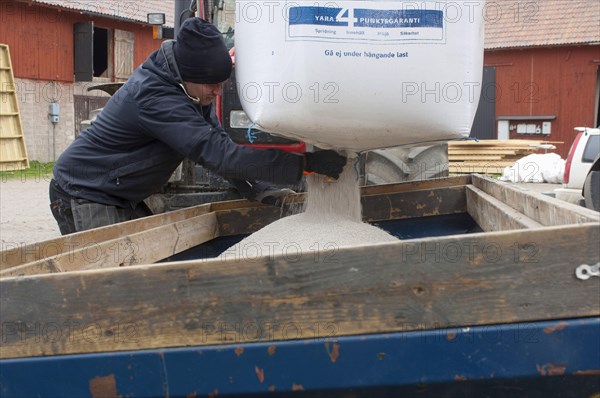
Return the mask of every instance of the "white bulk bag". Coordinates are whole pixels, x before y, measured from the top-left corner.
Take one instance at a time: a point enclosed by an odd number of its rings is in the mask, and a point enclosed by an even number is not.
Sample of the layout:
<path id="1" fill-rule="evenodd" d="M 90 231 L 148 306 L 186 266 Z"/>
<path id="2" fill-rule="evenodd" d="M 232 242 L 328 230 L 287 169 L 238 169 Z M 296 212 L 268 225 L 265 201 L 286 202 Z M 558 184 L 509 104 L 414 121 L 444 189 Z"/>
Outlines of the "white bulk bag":
<path id="1" fill-rule="evenodd" d="M 236 77 L 242 106 L 257 129 L 297 139 L 326 148 L 330 147 L 357 151 L 462 138 L 469 134 L 480 96 L 483 60 L 483 2 L 463 1 L 434 2 L 412 1 L 350 1 L 328 2 L 302 1 L 260 1 L 238 0 L 236 4 Z"/>

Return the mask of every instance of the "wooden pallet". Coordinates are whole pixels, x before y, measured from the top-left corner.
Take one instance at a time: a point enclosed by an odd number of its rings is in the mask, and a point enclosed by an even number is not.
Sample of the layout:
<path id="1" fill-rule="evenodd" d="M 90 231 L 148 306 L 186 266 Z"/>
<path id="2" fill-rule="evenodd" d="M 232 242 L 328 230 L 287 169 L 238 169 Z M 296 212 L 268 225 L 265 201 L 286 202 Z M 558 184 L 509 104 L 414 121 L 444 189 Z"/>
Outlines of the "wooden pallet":
<path id="1" fill-rule="evenodd" d="M 502 174 L 505 167 L 510 167 L 518 160 L 530 154 L 536 153 L 540 153 L 547 150 L 545 146 L 560 143 L 535 140 L 482 140 L 478 141 L 450 141 L 448 150 L 449 160 L 449 172 L 456 174 L 470 174 L 474 173 L 487 174 Z"/>

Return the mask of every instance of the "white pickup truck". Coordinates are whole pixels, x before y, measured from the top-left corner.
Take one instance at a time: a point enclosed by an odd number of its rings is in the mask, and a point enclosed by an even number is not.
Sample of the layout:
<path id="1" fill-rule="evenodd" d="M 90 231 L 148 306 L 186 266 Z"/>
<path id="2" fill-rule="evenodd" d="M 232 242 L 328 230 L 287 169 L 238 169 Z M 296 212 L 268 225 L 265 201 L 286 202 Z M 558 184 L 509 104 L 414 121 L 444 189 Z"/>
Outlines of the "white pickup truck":
<path id="1" fill-rule="evenodd" d="M 596 207 L 593 206 L 594 200 L 594 196 L 598 197 L 598 175 L 593 173 L 599 166 L 597 161 L 600 150 L 600 128 L 581 128 L 574 129 L 579 132 L 571 147 L 566 161 L 564 175 L 563 187 L 555 190 L 556 198 L 573 203 L 579 203 L 588 207 L 598 210 L 598 198 L 595 199 Z M 583 191 L 587 192 L 588 198 L 584 198 Z M 588 188 L 584 190 L 584 185 L 586 185 L 586 177 Z"/>

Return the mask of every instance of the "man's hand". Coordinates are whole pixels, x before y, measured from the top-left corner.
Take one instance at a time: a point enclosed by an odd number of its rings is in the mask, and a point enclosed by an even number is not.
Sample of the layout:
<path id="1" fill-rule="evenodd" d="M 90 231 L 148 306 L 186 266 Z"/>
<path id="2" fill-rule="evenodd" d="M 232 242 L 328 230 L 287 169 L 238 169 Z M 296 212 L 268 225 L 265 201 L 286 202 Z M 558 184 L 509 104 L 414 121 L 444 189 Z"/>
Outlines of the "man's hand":
<path id="1" fill-rule="evenodd" d="M 285 201 L 285 196 L 297 193 L 291 189 L 285 188 L 274 188 L 272 189 L 268 189 L 259 193 L 255 198 L 255 200 L 267 204 L 279 207 L 282 207 Z"/>
<path id="2" fill-rule="evenodd" d="M 304 156 L 306 161 L 304 169 L 309 172 L 313 172 L 331 177 L 337 180 L 347 162 L 347 158 L 339 154 L 333 150 L 322 150 L 324 151 L 308 152 Z"/>

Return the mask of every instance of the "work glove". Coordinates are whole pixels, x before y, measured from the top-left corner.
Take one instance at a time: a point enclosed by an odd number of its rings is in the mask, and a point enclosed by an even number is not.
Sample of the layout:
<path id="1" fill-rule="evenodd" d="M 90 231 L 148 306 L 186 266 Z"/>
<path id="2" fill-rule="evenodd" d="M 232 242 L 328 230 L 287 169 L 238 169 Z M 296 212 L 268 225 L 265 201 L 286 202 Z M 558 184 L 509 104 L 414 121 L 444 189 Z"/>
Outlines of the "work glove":
<path id="1" fill-rule="evenodd" d="M 254 200 L 259 201 L 262 203 L 271 205 L 279 207 L 282 207 L 285 201 L 285 196 L 297 193 L 291 189 L 285 188 L 269 188 L 257 194 Z"/>
<path id="2" fill-rule="evenodd" d="M 312 172 L 325 175 L 333 178 L 338 179 L 343 169 L 347 162 L 347 158 L 339 154 L 333 150 L 321 150 L 323 151 L 309 152 L 305 153 L 305 165 L 304 170 L 308 172 Z"/>

